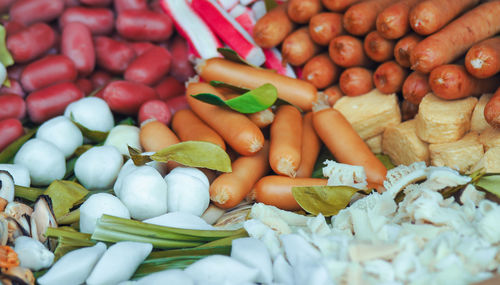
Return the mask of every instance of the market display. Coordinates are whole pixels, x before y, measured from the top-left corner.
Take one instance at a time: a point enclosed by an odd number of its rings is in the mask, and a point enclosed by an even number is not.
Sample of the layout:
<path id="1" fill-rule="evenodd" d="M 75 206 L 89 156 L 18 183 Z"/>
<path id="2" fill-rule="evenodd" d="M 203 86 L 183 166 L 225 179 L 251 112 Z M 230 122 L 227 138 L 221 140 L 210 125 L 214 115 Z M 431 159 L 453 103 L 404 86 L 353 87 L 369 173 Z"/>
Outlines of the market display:
<path id="1" fill-rule="evenodd" d="M 494 284 L 500 280 L 500 202 L 500 1 L 377 0 L 1 0 L 0 51 L 0 284 L 443 284 Z"/>

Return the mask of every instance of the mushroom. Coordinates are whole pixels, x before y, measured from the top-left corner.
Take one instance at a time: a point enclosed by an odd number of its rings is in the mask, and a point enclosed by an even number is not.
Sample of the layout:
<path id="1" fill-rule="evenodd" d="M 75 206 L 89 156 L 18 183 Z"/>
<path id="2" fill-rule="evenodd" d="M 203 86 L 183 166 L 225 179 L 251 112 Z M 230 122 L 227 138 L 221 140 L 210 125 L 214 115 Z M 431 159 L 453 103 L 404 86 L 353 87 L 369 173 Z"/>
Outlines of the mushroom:
<path id="1" fill-rule="evenodd" d="M 15 192 L 15 188 L 14 179 L 12 175 L 8 172 L 3 170 L 0 170 L 0 197 L 3 198 L 9 202 L 12 202 L 14 198 Z"/>
<path id="2" fill-rule="evenodd" d="M 13 202 L 8 203 L 4 211 L 6 214 L 14 219 L 19 223 L 22 225 L 23 220 L 27 220 L 26 216 L 27 216 L 29 221 L 29 216 L 31 216 L 33 212 L 33 209 L 29 206 L 25 204 L 18 202 L 13 201 Z"/>
<path id="3" fill-rule="evenodd" d="M 15 219 L 6 215 L 5 213 L 1 213 L 0 215 L 0 219 L 3 219 L 7 224 L 7 231 L 8 243 L 13 243 L 18 237 L 29 234 L 29 232 L 24 231 L 24 230 Z"/>
<path id="4" fill-rule="evenodd" d="M 42 243 L 46 241 L 45 233 L 48 227 L 57 227 L 57 222 L 53 210 L 52 206 L 52 202 L 49 196 L 45 195 L 42 195 L 35 201 L 34 210 L 31 216 L 31 233 L 33 238 L 37 239 Z"/>
<path id="5" fill-rule="evenodd" d="M 6 245 L 8 240 L 8 223 L 6 219 L 2 216 L 0 214 L 0 245 Z"/>

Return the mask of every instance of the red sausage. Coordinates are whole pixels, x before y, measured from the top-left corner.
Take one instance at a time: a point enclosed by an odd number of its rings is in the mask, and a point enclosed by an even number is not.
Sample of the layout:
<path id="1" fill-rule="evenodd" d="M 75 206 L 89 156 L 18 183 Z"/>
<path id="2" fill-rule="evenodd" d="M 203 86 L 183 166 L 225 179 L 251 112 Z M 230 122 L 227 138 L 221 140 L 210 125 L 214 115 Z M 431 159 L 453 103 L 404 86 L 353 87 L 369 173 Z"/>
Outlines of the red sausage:
<path id="1" fill-rule="evenodd" d="M 162 47 L 155 46 L 131 62 L 127 68 L 124 74 L 125 80 L 136 82 L 148 85 L 151 85 L 159 81 L 162 77 L 168 73 L 170 66 L 171 56 L 168 50 Z"/>
<path id="2" fill-rule="evenodd" d="M 366 66 L 371 63 L 370 59 L 366 55 L 363 48 L 363 42 L 359 39 L 355 37 L 348 35 L 342 35 L 337 37 L 336 37 L 330 42 L 329 47 L 329 54 L 331 59 L 338 65 L 342 67 Z"/>
<path id="3" fill-rule="evenodd" d="M 61 53 L 71 59 L 80 75 L 85 76 L 89 74 L 93 71 L 95 64 L 95 51 L 91 31 L 86 25 L 78 22 L 67 23 L 63 30 L 61 41 Z"/>
<path id="4" fill-rule="evenodd" d="M 366 0 L 368 1 L 363 1 L 352 6 L 345 12 L 343 19 L 344 28 L 350 33 L 354 35 L 361 36 L 366 34 L 372 30 L 376 29 L 376 21 L 377 15 L 381 12 L 388 6 L 394 3 L 399 0 Z"/>
<path id="5" fill-rule="evenodd" d="M 14 79 L 9 77 L 10 85 L 10 87 L 5 86 L 1 86 L 0 89 L 0 94 L 4 94 L 8 93 L 17 95 L 23 98 L 24 98 L 26 94 L 23 89 L 21 85 L 18 81 Z"/>
<path id="6" fill-rule="evenodd" d="M 160 81 L 154 88 L 158 96 L 161 100 L 166 100 L 172 97 L 179 95 L 184 95 L 185 89 L 185 88 L 184 84 L 173 77 L 166 77 L 166 78 Z"/>
<path id="7" fill-rule="evenodd" d="M 95 42 L 96 60 L 98 65 L 103 68 L 113 73 L 119 74 L 124 72 L 130 63 L 135 58 L 135 54 L 132 48 L 125 43 L 103 36 L 95 37 Z"/>
<path id="8" fill-rule="evenodd" d="M 10 7 L 16 0 L 0 0 L 0 13 L 4 13 L 8 12 L 8 11 Z"/>
<path id="9" fill-rule="evenodd" d="M 486 78 L 494 75 L 500 71 L 500 35 L 483 41 L 476 44 L 467 52 L 465 59 L 465 65 L 468 72 L 472 75 L 477 78 Z"/>
<path id="10" fill-rule="evenodd" d="M 114 8 L 117 13 L 120 13 L 126 10 L 147 10 L 148 8 L 147 4 L 147 0 L 114 0 Z"/>
<path id="11" fill-rule="evenodd" d="M 10 8 L 9 14 L 11 19 L 15 21 L 18 21 L 26 25 L 38 22 L 48 22 L 55 19 L 60 16 L 64 9 L 64 4 L 65 4 L 63 0 L 19 0 L 14 3 Z"/>
<path id="12" fill-rule="evenodd" d="M 22 124 L 18 119 L 11 118 L 9 119 L 1 120 L 0 123 L 0 152 L 13 142 L 24 134 L 24 130 Z"/>
<path id="13" fill-rule="evenodd" d="M 23 98 L 16 94 L 0 94 L 0 120 L 8 118 L 12 118 L 21 119 L 25 117 L 26 111 L 26 106 Z"/>
<path id="14" fill-rule="evenodd" d="M 83 93 L 74 83 L 66 82 L 53 85 L 33 92 L 27 96 L 26 100 L 27 110 L 31 121 L 37 123 L 41 123 L 53 117 L 63 114 L 66 107 L 71 103 L 80 99 L 85 95 Z"/>
<path id="15" fill-rule="evenodd" d="M 402 89 L 402 86 L 409 72 L 394 61 L 389 61 L 380 65 L 375 71 L 373 75 L 373 80 L 376 88 L 381 92 L 385 94 L 390 94 L 398 92 Z"/>
<path id="16" fill-rule="evenodd" d="M 92 83 L 94 89 L 96 89 L 104 86 L 111 82 L 112 78 L 110 74 L 106 72 L 102 71 L 96 71 L 91 75 L 90 79 Z"/>
<path id="17" fill-rule="evenodd" d="M 103 94 L 103 98 L 109 105 L 110 109 L 118 113 L 129 115 L 136 115 L 141 105 L 150 100 L 157 99 L 157 95 L 154 89 L 146 85 L 140 83 L 124 81 L 113 81 L 104 88 Z"/>
<path id="18" fill-rule="evenodd" d="M 92 82 L 88 79 L 84 78 L 80 78 L 75 81 L 76 86 L 86 95 L 89 95 L 94 90 Z"/>
<path id="19" fill-rule="evenodd" d="M 172 115 L 174 115 L 177 111 L 190 108 L 185 95 L 179 95 L 181 96 L 177 96 L 169 98 L 166 102 L 170 109 Z"/>
<path id="20" fill-rule="evenodd" d="M 352 67 L 345 70 L 340 76 L 339 82 L 339 86 L 341 90 L 345 95 L 350 96 L 356 96 L 360 95 L 365 94 L 372 90 L 374 87 L 372 76 L 372 72 L 366 68 L 360 67 Z"/>
<path id="21" fill-rule="evenodd" d="M 127 10 L 119 14 L 116 23 L 116 27 L 119 34 L 123 37 L 127 39 L 141 41 L 163 41 L 168 39 L 171 35 L 173 31 L 173 27 L 172 20 L 166 14 L 145 10 Z"/>
<path id="22" fill-rule="evenodd" d="M 150 42 L 146 42 L 148 41 L 144 42 L 133 42 L 129 43 L 130 46 L 134 51 L 137 56 L 139 56 L 141 55 L 150 49 L 155 46 L 155 45 Z"/>
<path id="23" fill-rule="evenodd" d="M 109 34 L 113 30 L 114 24 L 114 16 L 112 10 L 105 8 L 98 8 L 76 7 L 72 7 L 65 10 L 59 20 L 59 23 L 62 29 L 69 23 L 73 22 L 77 22 L 81 23 L 85 25 L 89 28 L 93 35 L 102 35 Z"/>
<path id="24" fill-rule="evenodd" d="M 45 23 L 36 23 L 22 30 L 17 33 L 12 35 L 7 38 L 7 47 L 16 63 L 20 63 L 27 62 L 44 54 L 52 47 L 53 47 L 56 41 L 56 35 L 53 29 Z"/>
<path id="25" fill-rule="evenodd" d="M 419 105 L 424 96 L 432 91 L 429 85 L 428 75 L 415 71 L 407 77 L 403 84 L 402 91 L 403 97 L 412 104 Z"/>
<path id="26" fill-rule="evenodd" d="M 140 124 L 145 121 L 149 119 L 155 119 L 167 125 L 169 124 L 171 119 L 172 115 L 171 111 L 167 103 L 161 100 L 154 99 L 156 100 L 151 100 L 146 102 L 140 107 L 138 115 L 138 119 Z"/>
<path id="27" fill-rule="evenodd" d="M 53 84 L 75 80 L 77 76 L 77 71 L 72 61 L 67 57 L 63 55 L 48 55 L 48 56 L 33 62 L 26 66 L 21 75 L 21 83 L 25 91 L 30 92 Z"/>
<path id="28" fill-rule="evenodd" d="M 4 24 L 4 26 L 7 37 L 16 33 L 22 30 L 27 27 L 23 23 L 16 21 L 11 20 Z"/>
<path id="29" fill-rule="evenodd" d="M 174 77 L 178 80 L 182 82 L 186 81 L 191 77 L 195 75 L 195 72 L 193 66 L 189 60 L 189 47 L 186 41 L 180 36 L 175 36 L 171 44 L 169 49 L 172 56 L 172 60 L 170 70 L 170 75 Z"/>
<path id="30" fill-rule="evenodd" d="M 406 36 L 400 39 L 396 44 L 394 48 L 394 55 L 395 59 L 401 66 L 410 68 L 411 64 L 410 59 L 410 55 L 413 49 L 423 38 L 414 33 L 411 33 Z"/>
<path id="31" fill-rule="evenodd" d="M 105 6 L 109 5 L 112 1 L 113 0 L 79 0 L 81 4 L 82 4 L 90 6 Z"/>
<path id="32" fill-rule="evenodd" d="M 7 68 L 7 72 L 9 79 L 11 79 L 20 80 L 22 72 L 26 66 L 27 65 L 21 64 L 15 64 Z"/>
<path id="33" fill-rule="evenodd" d="M 378 31 L 372 31 L 365 37 L 364 44 L 364 50 L 368 57 L 377 62 L 383 62 L 389 60 L 393 58 L 393 53 L 395 42 L 392 40 L 385 39 Z"/>
<path id="34" fill-rule="evenodd" d="M 450 99 L 448 100 L 464 98 L 469 96 L 478 95 L 485 93 L 493 93 L 498 87 L 500 80 L 500 75 L 484 79 L 478 79 L 471 76 L 462 65 L 449 64 L 447 65 L 442 65 L 432 70 L 429 76 L 429 84 L 435 95 L 443 99 Z"/>
<path id="35" fill-rule="evenodd" d="M 409 22 L 409 17 L 410 9 L 421 0 L 402 0 L 387 7 L 377 16 L 376 23 L 376 29 L 380 32 L 382 36 L 388 39 L 396 39 L 401 37 L 408 33 L 410 29 Z"/>

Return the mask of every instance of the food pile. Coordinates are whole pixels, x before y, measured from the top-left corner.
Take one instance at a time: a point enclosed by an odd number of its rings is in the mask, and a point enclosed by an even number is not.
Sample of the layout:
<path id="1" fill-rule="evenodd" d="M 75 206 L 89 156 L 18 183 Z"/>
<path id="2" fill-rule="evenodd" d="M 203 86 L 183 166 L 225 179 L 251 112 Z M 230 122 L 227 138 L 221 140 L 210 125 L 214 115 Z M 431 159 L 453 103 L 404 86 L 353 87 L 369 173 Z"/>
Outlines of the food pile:
<path id="1" fill-rule="evenodd" d="M 413 284 L 450 282 L 469 285 L 495 276 L 500 269 L 498 256 L 500 233 L 494 223 L 499 218 L 500 176 L 499 85 L 498 42 L 500 1 L 369 0 L 365 1 L 297 0 L 282 1 L 244 0 L 14 0 L 0 2 L 0 11 L 6 14 L 0 27 L 0 201 L 0 282 L 8 284 L 62 284 L 308 284 Z"/>

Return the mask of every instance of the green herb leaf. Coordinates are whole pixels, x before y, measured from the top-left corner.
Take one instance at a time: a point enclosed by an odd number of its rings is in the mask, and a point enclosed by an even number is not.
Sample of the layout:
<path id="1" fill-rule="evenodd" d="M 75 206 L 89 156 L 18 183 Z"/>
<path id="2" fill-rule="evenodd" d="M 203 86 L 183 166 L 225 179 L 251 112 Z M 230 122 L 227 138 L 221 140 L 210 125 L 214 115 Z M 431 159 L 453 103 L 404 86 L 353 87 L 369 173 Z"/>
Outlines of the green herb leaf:
<path id="1" fill-rule="evenodd" d="M 242 94 L 247 92 L 251 90 L 249 89 L 229 84 L 224 82 L 211 80 L 210 83 L 213 86 L 219 88 L 226 88 L 231 90 L 237 93 Z"/>
<path id="2" fill-rule="evenodd" d="M 186 166 L 195 167 L 201 167 L 224 172 L 231 172 L 231 161 L 227 153 L 219 146 L 213 143 L 198 141 L 187 141 L 176 144 L 170 146 L 153 154 L 150 158 L 156 161 L 162 162 L 175 161 Z"/>
<path id="3" fill-rule="evenodd" d="M 10 66 L 14 64 L 14 60 L 12 56 L 8 50 L 6 46 L 6 32 L 5 28 L 1 25 L 0 26 L 0 62 L 6 67 Z"/>
<path id="4" fill-rule="evenodd" d="M 299 205 L 306 211 L 317 216 L 320 213 L 327 217 L 330 216 L 335 215 L 341 210 L 345 208 L 349 203 L 353 195 L 361 190 L 347 186 L 308 186 L 304 187 L 292 187 L 292 194 Z"/>
<path id="5" fill-rule="evenodd" d="M 79 123 L 75 121 L 73 116 L 71 113 L 71 121 L 79 128 L 83 135 L 85 137 L 95 142 L 100 143 L 104 142 L 107 138 L 108 132 L 97 131 L 95 130 L 91 130 L 87 128 Z"/>
<path id="6" fill-rule="evenodd" d="M 275 0 L 264 0 L 267 13 L 268 12 L 270 11 L 279 5 L 277 3 Z"/>
<path id="7" fill-rule="evenodd" d="M 13 159 L 18 150 L 23 146 L 25 142 L 32 138 L 35 134 L 37 130 L 38 129 L 31 129 L 24 135 L 19 138 L 13 142 L 8 146 L 1 152 L 0 153 L 0 163 L 7 163 L 12 159 Z"/>
<path id="8" fill-rule="evenodd" d="M 474 185 L 500 198 L 500 174 L 485 174 L 479 179 L 474 183 Z"/>
<path id="9" fill-rule="evenodd" d="M 53 208 L 56 219 L 63 216 L 68 213 L 70 209 L 86 196 L 90 192 L 79 184 L 75 182 L 62 180 L 56 180 L 50 184 L 44 194 L 49 196 L 52 200 Z"/>
<path id="10" fill-rule="evenodd" d="M 246 114 L 251 113 L 255 113 L 266 109 L 273 105 L 277 98 L 277 89 L 271 84 L 265 84 L 255 89 L 250 91 L 249 91 L 239 96 L 229 100 L 224 101 L 219 97 L 213 94 L 207 93 L 202 93 L 191 96 L 199 100 L 213 105 L 222 106 L 226 106 L 238 112 Z"/>
<path id="11" fill-rule="evenodd" d="M 126 117 L 128 118 L 123 119 L 116 124 L 119 125 L 129 125 L 134 126 L 136 125 L 136 121 L 131 117 Z"/>
<path id="12" fill-rule="evenodd" d="M 375 155 L 382 163 L 387 169 L 388 170 L 395 168 L 395 166 L 387 155 L 383 154 L 375 154 Z"/>
<path id="13" fill-rule="evenodd" d="M 331 160 L 335 161 L 335 159 L 331 153 L 325 145 L 322 145 L 320 152 L 314 166 L 312 175 L 310 176 L 313 178 L 328 178 L 323 175 L 323 171 L 324 163 L 327 160 Z"/>
<path id="14" fill-rule="evenodd" d="M 21 198 L 32 202 L 36 201 L 36 200 L 39 196 L 44 194 L 45 189 L 36 188 L 32 187 L 25 187 L 17 185 L 15 185 L 15 197 Z"/>
<path id="15" fill-rule="evenodd" d="M 132 147 L 128 146 L 129 153 L 134 165 L 139 166 L 145 165 L 147 163 L 153 161 L 150 157 L 149 155 L 142 155 L 140 151 Z"/>
<path id="16" fill-rule="evenodd" d="M 76 209 L 76 210 L 70 212 L 58 218 L 57 219 L 57 223 L 60 225 L 69 225 L 74 223 L 79 222 L 80 216 L 80 209 Z"/>

